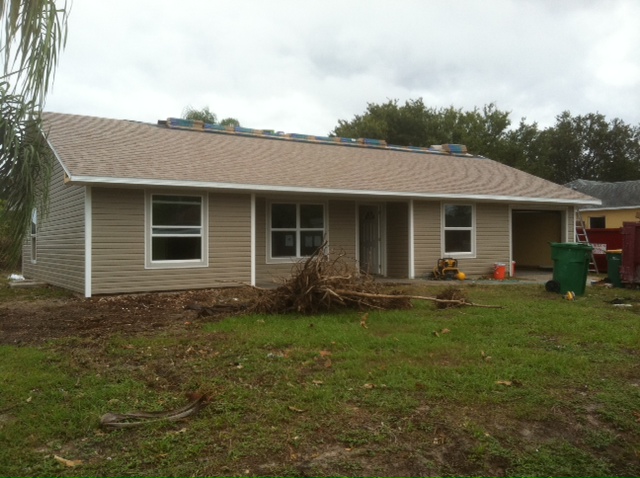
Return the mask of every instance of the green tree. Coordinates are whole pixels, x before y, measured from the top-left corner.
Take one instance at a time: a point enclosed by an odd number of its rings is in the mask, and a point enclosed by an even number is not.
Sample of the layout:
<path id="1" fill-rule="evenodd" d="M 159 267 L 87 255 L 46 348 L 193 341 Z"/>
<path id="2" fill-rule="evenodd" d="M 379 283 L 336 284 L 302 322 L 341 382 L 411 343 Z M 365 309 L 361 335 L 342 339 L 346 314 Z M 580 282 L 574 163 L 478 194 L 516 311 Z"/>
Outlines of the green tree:
<path id="1" fill-rule="evenodd" d="M 355 115 L 351 121 L 339 120 L 338 125 L 331 134 L 343 137 L 383 139 L 390 144 L 409 146 L 425 146 L 427 141 L 426 108 L 422 99 L 407 101 L 403 106 L 399 106 L 397 100 L 390 100 L 386 103 L 382 104 L 369 103 L 366 112 L 361 115 Z"/>
<path id="2" fill-rule="evenodd" d="M 223 126 L 230 126 L 239 127 L 240 125 L 239 121 L 237 119 L 233 118 L 229 117 L 231 118 L 226 118 L 222 120 L 221 120 L 219 124 Z"/>
<path id="3" fill-rule="evenodd" d="M 207 105 L 200 110 L 196 109 L 190 106 L 189 106 L 184 109 L 182 117 L 183 119 L 204 121 L 204 123 L 213 124 L 219 124 L 225 126 L 241 126 L 238 120 L 234 118 L 226 118 L 218 122 L 216 114 L 211 111 Z"/>
<path id="4" fill-rule="evenodd" d="M 54 0 L 0 0 L 0 50 L 3 62 L 2 74 L 0 82 L 0 195 L 6 202 L 0 219 L 9 231 L 10 242 L 0 249 L 0 255 L 10 263 L 15 263 L 20 255 L 22 241 L 30 223 L 32 209 L 37 205 L 42 209 L 46 208 L 48 184 L 51 166 L 50 153 L 42 136 L 41 109 L 46 95 L 52 82 L 59 55 L 66 42 L 68 10 L 66 0 L 59 8 Z"/>
<path id="5" fill-rule="evenodd" d="M 517 128 L 507 131 L 502 149 L 501 161 L 505 164 L 540 176 L 544 170 L 543 165 L 540 159 L 539 143 L 538 139 L 540 134 L 537 123 L 530 124 L 526 123 L 525 119 L 522 119 Z"/>
<path id="6" fill-rule="evenodd" d="M 427 147 L 431 145 L 449 143 L 466 145 L 471 153 L 485 156 L 508 165 L 561 184 L 580 178 L 605 181 L 615 181 L 640 179 L 640 127 L 631 127 L 618 118 L 608 122 L 603 115 L 593 113 L 582 116 L 573 116 L 567 111 L 557 116 L 555 125 L 541 130 L 536 123 L 528 124 L 523 118 L 517 127 L 512 128 L 509 113 L 500 110 L 492 103 L 481 108 L 465 111 L 452 107 L 436 109 L 425 106 L 422 99 L 406 101 L 402 106 L 395 99 L 382 104 L 369 103 L 365 112 L 349 121 L 339 119 L 338 126 L 330 133 L 336 136 L 383 139 L 392 144 Z"/>
<path id="7" fill-rule="evenodd" d="M 485 106 L 481 109 L 476 108 L 470 111 L 463 111 L 452 106 L 438 109 L 426 106 L 421 98 L 406 101 L 404 105 L 399 105 L 397 100 L 390 100 L 382 104 L 369 103 L 364 114 L 355 116 L 351 121 L 339 120 L 338 126 L 330 133 L 337 136 L 383 139 L 390 144 L 427 147 L 436 144 L 465 144 L 469 150 L 476 154 L 490 156 L 495 159 L 504 148 L 503 141 L 510 125 L 509 113 L 498 109 L 494 103 Z"/>
<path id="8" fill-rule="evenodd" d="M 540 133 L 539 142 L 543 160 L 546 164 L 547 178 L 558 183 L 562 184 L 578 179 L 609 181 L 640 180 L 640 128 L 628 125 L 618 118 L 608 122 L 604 115 L 596 113 L 574 116 L 566 111 L 556 117 L 556 124 Z"/>
<path id="9" fill-rule="evenodd" d="M 621 120 L 616 118 L 609 122 L 609 127 L 607 143 L 606 159 L 603 163 L 601 175 L 601 179 L 605 181 L 611 181 L 634 180 L 640 179 L 640 125 L 633 127 L 625 123 Z"/>

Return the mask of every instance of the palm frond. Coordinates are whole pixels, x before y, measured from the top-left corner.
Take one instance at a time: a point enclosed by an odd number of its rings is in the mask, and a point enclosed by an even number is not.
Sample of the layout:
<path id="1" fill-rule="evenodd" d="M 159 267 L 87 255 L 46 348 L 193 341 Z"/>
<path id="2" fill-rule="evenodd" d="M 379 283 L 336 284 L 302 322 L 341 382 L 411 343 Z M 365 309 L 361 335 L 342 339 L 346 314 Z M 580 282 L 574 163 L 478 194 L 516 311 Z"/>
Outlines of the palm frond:
<path id="1" fill-rule="evenodd" d="M 0 0 L 0 27 L 4 29 L 2 50 L 4 54 L 4 76 L 18 75 L 12 79 L 13 93 L 21 94 L 30 100 L 35 99 L 37 104 L 42 104 L 45 96 L 53 79 L 60 52 L 65 47 L 67 36 L 67 21 L 69 13 L 69 4 L 64 0 L 59 8 L 54 0 Z"/>
<path id="2" fill-rule="evenodd" d="M 47 192 L 51 173 L 51 153 L 42 132 L 41 110 L 46 95 L 53 80 L 60 53 L 66 44 L 68 19 L 70 4 L 65 0 L 58 1 L 52 0 L 0 0 L 0 53 L 4 59 L 0 81 L 0 197 L 3 202 L 0 218 L 5 236 L 9 239 L 1 242 L 0 259 L 11 264 L 16 263 L 20 256 L 22 243 L 30 224 L 32 210 L 36 207 L 45 213 L 48 202 Z"/>
<path id="3" fill-rule="evenodd" d="M 4 210 L 0 212 L 0 220 L 3 224 L 8 239 L 0 252 L 3 263 L 15 264 L 20 257 L 22 242 L 30 224 L 32 209 L 37 208 L 42 215 L 46 215 L 48 200 L 48 186 L 51 174 L 52 154 L 41 131 L 41 116 L 34 112 L 33 105 L 28 102 L 24 102 L 21 96 L 8 94 L 6 84 L 0 84 L 0 131 L 3 140 L 0 146 L 0 196 L 5 202 Z"/>

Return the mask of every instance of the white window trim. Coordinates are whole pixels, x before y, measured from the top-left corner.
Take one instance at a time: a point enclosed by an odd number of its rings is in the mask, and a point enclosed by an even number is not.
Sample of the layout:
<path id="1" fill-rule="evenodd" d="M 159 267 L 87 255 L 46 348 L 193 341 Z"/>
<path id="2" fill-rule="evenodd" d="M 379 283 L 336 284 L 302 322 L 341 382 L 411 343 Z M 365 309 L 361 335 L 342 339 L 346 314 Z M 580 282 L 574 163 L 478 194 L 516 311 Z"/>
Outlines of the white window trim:
<path id="1" fill-rule="evenodd" d="M 309 256 L 304 256 L 272 257 L 271 236 L 272 238 L 271 218 L 272 204 L 294 204 L 296 207 L 296 243 L 298 251 L 300 247 L 299 234 L 301 230 L 299 226 L 300 222 L 300 205 L 321 205 L 323 208 L 323 235 L 324 241 L 328 241 L 328 205 L 326 201 L 300 200 L 277 200 L 267 201 L 266 226 L 266 264 L 284 264 L 295 263 Z M 314 230 L 310 229 L 305 228 L 305 230 Z"/>
<path id="2" fill-rule="evenodd" d="M 208 194 L 194 194 L 190 192 L 186 192 L 146 191 L 145 198 L 145 269 L 167 269 L 190 268 L 197 268 L 208 267 L 209 263 L 209 252 L 208 201 Z M 157 261 L 152 261 L 152 197 L 155 195 L 172 196 L 189 196 L 201 198 L 201 222 L 202 228 L 201 255 L 201 259 L 197 260 L 179 260 Z"/>
<path id="3" fill-rule="evenodd" d="M 476 258 L 476 233 L 477 229 L 476 224 L 476 205 L 473 203 L 464 203 L 448 202 L 441 204 L 441 253 L 442 257 L 461 258 Z M 445 232 L 449 230 L 471 230 L 471 251 L 467 252 L 447 252 L 445 249 Z M 472 223 L 471 227 L 446 227 L 445 219 L 445 211 L 446 207 L 451 205 L 458 206 L 470 206 L 472 209 Z"/>

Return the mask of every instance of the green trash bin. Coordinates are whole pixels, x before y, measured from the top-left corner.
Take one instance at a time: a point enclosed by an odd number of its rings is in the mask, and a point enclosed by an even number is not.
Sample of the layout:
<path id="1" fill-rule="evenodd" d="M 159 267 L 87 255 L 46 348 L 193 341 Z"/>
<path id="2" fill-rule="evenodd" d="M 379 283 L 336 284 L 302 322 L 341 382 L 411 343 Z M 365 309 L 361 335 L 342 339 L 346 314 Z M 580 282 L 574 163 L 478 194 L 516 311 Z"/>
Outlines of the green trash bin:
<path id="1" fill-rule="evenodd" d="M 590 245 L 578 243 L 551 243 L 552 253 L 552 259 L 554 264 L 553 271 L 553 280 L 547 283 L 546 289 L 564 294 L 570 291 L 578 295 L 584 295 L 585 291 L 589 265 L 589 260 L 592 249 Z"/>
<path id="2" fill-rule="evenodd" d="M 619 288 L 623 287 L 622 280 L 620 273 L 620 268 L 622 261 L 622 250 L 607 250 L 606 252 L 608 272 L 608 278 L 611 284 L 615 287 Z"/>

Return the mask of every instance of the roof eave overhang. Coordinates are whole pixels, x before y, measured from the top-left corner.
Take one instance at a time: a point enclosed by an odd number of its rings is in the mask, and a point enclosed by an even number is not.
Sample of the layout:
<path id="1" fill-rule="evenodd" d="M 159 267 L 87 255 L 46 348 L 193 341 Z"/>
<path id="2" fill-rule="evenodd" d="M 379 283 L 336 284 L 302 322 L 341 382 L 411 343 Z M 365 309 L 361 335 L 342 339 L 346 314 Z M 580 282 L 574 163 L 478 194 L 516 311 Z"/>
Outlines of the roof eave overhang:
<path id="1" fill-rule="evenodd" d="M 616 211 L 633 210 L 640 209 L 640 204 L 635 206 L 621 206 L 617 207 L 609 206 L 596 207 L 588 208 L 590 207 L 582 208 L 581 207 L 581 211 L 586 212 L 593 212 L 597 211 L 599 212 L 612 211 Z"/>
<path id="2" fill-rule="evenodd" d="M 80 185 L 92 185 L 140 187 L 167 187 L 218 190 L 230 190 L 252 192 L 290 193 L 309 194 L 321 194 L 341 196 L 369 197 L 373 196 L 395 198 L 466 200 L 529 203 L 572 205 L 600 205 L 601 201 L 596 199 L 592 200 L 552 198 L 544 198 L 520 196 L 469 194 L 452 194 L 396 191 L 357 190 L 331 188 L 321 188 L 229 183 L 167 180 L 156 179 L 103 177 L 87 176 L 70 176 L 65 167 L 65 183 Z"/>
<path id="3" fill-rule="evenodd" d="M 57 162 L 58 162 L 63 169 L 65 177 L 65 182 L 67 182 L 71 175 L 71 173 L 62 160 L 56 149 L 51 142 L 48 137 L 46 133 L 41 129 L 41 133 L 46 141 Z"/>

